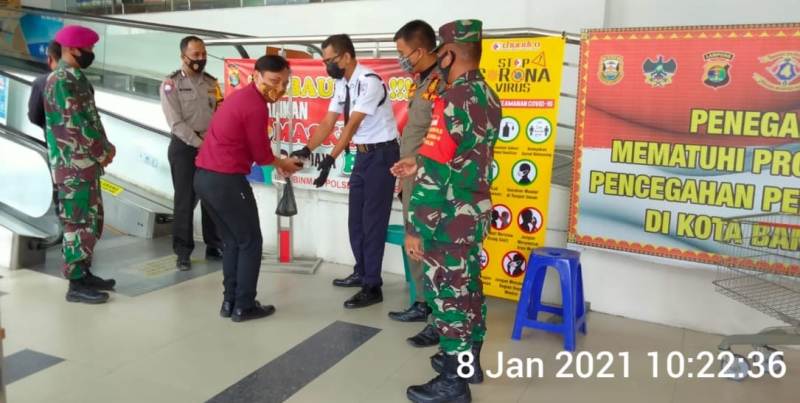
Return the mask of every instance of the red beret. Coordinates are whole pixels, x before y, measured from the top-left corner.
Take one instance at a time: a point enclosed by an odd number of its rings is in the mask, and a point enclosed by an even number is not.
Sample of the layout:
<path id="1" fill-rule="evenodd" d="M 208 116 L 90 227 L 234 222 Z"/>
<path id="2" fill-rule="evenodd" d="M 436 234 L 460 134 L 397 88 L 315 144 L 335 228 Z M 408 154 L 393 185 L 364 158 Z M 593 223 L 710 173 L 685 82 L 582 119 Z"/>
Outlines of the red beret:
<path id="1" fill-rule="evenodd" d="M 81 48 L 90 47 L 99 41 L 99 35 L 91 29 L 77 25 L 69 25 L 64 27 L 58 31 L 55 37 L 55 42 L 56 42 L 63 46 L 77 48 Z"/>

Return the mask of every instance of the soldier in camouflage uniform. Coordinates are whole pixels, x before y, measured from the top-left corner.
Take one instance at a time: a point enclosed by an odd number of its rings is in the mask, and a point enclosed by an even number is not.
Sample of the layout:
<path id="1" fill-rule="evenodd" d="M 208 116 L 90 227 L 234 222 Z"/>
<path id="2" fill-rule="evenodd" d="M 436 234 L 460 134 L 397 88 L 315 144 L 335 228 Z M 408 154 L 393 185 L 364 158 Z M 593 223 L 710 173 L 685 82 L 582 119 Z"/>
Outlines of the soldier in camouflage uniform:
<path id="1" fill-rule="evenodd" d="M 113 290 L 115 280 L 104 280 L 94 275 L 90 270 L 94 246 L 101 235 L 103 226 L 103 210 L 99 180 L 104 167 L 111 163 L 115 154 L 115 147 L 108 141 L 94 102 L 94 90 L 82 70 L 87 68 L 94 59 L 93 48 L 99 37 L 93 30 L 76 25 L 69 25 L 60 30 L 54 38 L 62 47 L 61 60 L 57 67 L 48 77 L 44 92 L 45 96 L 46 136 L 53 181 L 58 193 L 59 205 L 58 212 L 63 228 L 64 275 L 70 282 L 66 298 L 69 302 L 104 303 L 110 296 L 100 290 Z"/>
<path id="2" fill-rule="evenodd" d="M 501 114 L 500 101 L 479 72 L 481 48 L 481 22 L 476 20 L 459 20 L 443 25 L 439 30 L 441 42 L 437 49 L 439 67 L 450 86 L 434 104 L 431 125 L 416 161 L 405 159 L 393 167 L 393 172 L 400 177 L 416 172 L 415 185 L 410 202 L 410 225 L 406 242 L 410 256 L 423 261 L 429 286 L 426 296 L 429 304 L 433 309 L 434 323 L 440 336 L 440 353 L 432 357 L 432 364 L 441 374 L 426 384 L 408 387 L 407 397 L 414 402 L 469 402 L 471 398 L 468 382 L 479 383 L 484 378 L 479 363 L 480 351 L 485 333 L 485 308 L 478 257 L 482 242 L 488 234 L 491 208 L 489 175 Z M 464 366 L 460 376 L 458 356 L 462 352 L 472 364 Z"/>

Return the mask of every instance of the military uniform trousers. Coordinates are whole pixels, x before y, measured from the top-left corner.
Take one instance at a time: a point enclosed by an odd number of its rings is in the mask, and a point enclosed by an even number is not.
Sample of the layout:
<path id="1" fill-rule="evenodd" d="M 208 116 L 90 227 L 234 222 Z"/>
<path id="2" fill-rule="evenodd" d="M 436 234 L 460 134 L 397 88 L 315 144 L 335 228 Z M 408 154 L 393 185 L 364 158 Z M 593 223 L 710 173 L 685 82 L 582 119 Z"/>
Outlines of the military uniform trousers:
<path id="1" fill-rule="evenodd" d="M 168 159 L 170 164 L 174 191 L 173 228 L 173 251 L 180 258 L 189 258 L 194 248 L 193 222 L 195 209 L 199 200 L 195 192 L 193 184 L 196 169 L 195 160 L 198 150 L 194 147 L 188 145 L 173 135 L 168 150 Z M 204 203 L 201 203 L 201 215 L 203 238 L 207 247 L 222 248 L 223 243 L 219 236 L 215 225 Z"/>
<path id="2" fill-rule="evenodd" d="M 424 240 L 424 266 L 426 277 L 426 300 L 432 309 L 434 325 L 440 336 L 440 347 L 445 353 L 452 354 L 470 350 L 474 342 L 482 342 L 486 332 L 485 317 L 487 313 L 480 274 L 481 270 L 478 259 L 480 244 L 454 244 Z"/>
<path id="3" fill-rule="evenodd" d="M 57 209 L 63 230 L 62 251 L 64 259 L 63 274 L 65 278 L 72 280 L 83 278 L 91 265 L 93 253 L 97 240 L 101 237 L 103 228 L 103 209 L 99 178 L 92 181 L 74 180 L 56 185 L 58 202 Z"/>

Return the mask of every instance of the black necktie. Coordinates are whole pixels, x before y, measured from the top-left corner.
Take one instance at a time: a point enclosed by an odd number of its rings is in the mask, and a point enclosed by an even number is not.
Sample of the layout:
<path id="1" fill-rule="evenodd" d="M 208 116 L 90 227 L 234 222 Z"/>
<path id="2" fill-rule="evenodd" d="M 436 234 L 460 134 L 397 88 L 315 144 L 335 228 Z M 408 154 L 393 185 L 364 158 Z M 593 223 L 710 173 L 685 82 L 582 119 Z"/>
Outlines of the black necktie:
<path id="1" fill-rule="evenodd" d="M 348 85 L 345 86 L 346 93 L 344 109 L 344 123 L 345 127 L 348 124 L 350 112 L 351 102 L 350 94 Z M 348 144 L 345 149 L 345 153 L 348 154 L 350 153 L 350 145 Z"/>

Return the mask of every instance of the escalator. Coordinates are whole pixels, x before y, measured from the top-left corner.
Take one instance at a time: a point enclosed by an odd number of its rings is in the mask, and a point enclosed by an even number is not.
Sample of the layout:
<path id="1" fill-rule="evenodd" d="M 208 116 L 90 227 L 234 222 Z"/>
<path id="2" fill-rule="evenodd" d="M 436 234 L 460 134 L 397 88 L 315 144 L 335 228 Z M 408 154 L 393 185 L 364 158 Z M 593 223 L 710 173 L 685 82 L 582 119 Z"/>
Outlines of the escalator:
<path id="1" fill-rule="evenodd" d="M 47 158 L 47 148 L 42 130 L 28 121 L 27 106 L 31 81 L 46 70 L 45 46 L 60 28 L 71 23 L 92 27 L 102 38 L 95 48 L 96 62 L 85 72 L 95 88 L 96 103 L 109 140 L 116 146 L 117 154 L 102 180 L 106 228 L 96 251 L 95 269 L 117 279 L 122 288 L 118 292 L 132 296 L 219 269 L 218 265 L 195 265 L 194 274 L 175 274 L 169 234 L 173 191 L 167 153 L 170 135 L 159 104 L 158 88 L 165 75 L 179 67 L 179 42 L 184 36 L 195 35 L 205 39 L 237 38 L 237 35 L 57 12 L 30 8 L 18 10 L 0 10 L 0 20 L 6 41 L 0 41 L 0 193 L 0 226 L 13 233 L 11 267 L 32 269 L 56 276 L 60 276 L 60 247 L 61 229 L 57 218 Z M 213 48 L 209 55 L 208 72 L 221 75 L 224 58 L 248 56 L 247 49 L 233 45 Z M 263 53 L 263 46 L 250 49 Z M 160 266 L 148 263 L 161 259 Z"/>

